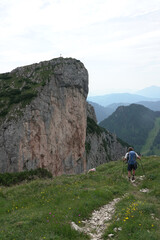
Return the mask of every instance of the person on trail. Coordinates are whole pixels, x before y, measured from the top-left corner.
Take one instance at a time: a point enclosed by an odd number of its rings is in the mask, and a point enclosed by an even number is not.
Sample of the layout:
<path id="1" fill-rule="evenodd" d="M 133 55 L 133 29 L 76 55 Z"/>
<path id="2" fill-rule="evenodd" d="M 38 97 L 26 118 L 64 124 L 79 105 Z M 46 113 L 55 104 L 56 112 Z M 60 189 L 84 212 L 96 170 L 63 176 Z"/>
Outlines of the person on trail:
<path id="1" fill-rule="evenodd" d="M 138 155 L 131 146 L 130 148 L 129 146 L 128 151 L 125 156 L 124 158 L 125 159 L 123 160 L 128 162 L 128 179 L 130 182 L 131 176 L 131 171 L 132 173 L 132 180 L 135 180 L 135 171 L 137 168 L 137 164 L 136 159 L 138 159 L 136 158 L 141 159 L 139 155 Z"/>

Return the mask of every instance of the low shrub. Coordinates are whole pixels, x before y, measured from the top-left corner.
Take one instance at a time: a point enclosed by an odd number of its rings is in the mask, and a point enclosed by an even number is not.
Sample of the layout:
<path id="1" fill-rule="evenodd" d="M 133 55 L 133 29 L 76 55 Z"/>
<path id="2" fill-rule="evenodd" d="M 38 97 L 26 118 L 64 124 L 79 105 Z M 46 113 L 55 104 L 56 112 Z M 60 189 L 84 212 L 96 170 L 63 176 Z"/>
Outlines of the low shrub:
<path id="1" fill-rule="evenodd" d="M 12 173 L 6 173 L 0 174 L 0 185 L 8 186 L 16 184 L 21 182 L 25 180 L 32 180 L 36 178 L 52 178 L 52 174 L 47 170 L 46 169 L 38 168 L 38 169 L 27 171 Z"/>

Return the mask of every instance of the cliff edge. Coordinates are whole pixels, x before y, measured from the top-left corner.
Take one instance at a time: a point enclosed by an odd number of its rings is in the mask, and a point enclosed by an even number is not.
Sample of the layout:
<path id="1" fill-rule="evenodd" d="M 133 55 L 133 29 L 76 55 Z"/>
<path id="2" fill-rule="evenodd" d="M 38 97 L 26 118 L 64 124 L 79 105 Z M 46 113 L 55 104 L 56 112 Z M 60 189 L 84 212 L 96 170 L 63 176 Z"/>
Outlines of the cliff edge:
<path id="1" fill-rule="evenodd" d="M 59 58 L 18 68 L 9 73 L 0 74 L 1 102 L 2 106 L 0 110 L 1 121 L 0 130 L 0 172 L 14 172 L 33 169 L 40 167 L 48 169 L 53 175 L 57 175 L 83 172 L 86 168 L 85 155 L 86 119 L 86 99 L 88 92 L 88 73 L 83 64 L 77 60 L 69 58 Z"/>

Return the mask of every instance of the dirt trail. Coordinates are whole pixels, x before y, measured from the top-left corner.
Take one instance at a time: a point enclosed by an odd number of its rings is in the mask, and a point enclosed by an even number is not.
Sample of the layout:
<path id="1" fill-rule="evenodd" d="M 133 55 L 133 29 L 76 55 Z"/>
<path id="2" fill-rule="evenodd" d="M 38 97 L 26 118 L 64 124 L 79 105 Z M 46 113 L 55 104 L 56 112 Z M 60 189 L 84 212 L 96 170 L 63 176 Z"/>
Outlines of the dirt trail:
<path id="1" fill-rule="evenodd" d="M 103 206 L 98 210 L 95 210 L 92 214 L 91 218 L 87 220 L 82 221 L 83 224 L 84 222 L 84 226 L 83 227 L 79 227 L 76 223 L 72 222 L 71 224 L 72 228 L 80 232 L 82 232 L 88 234 L 91 238 L 91 240 L 100 240 L 104 239 L 102 237 L 104 232 L 109 224 L 108 222 L 111 220 L 113 215 L 115 211 L 115 206 L 120 200 L 128 195 L 127 193 L 121 198 L 116 198 L 112 201 L 107 204 Z M 132 184 L 136 187 L 144 178 L 144 176 L 141 176 L 136 178 L 136 181 L 131 181 Z M 110 234 L 109 236 L 108 234 L 109 239 L 114 236 L 114 234 Z M 114 230 L 116 231 L 120 231 L 123 229 L 119 228 L 118 228 Z"/>

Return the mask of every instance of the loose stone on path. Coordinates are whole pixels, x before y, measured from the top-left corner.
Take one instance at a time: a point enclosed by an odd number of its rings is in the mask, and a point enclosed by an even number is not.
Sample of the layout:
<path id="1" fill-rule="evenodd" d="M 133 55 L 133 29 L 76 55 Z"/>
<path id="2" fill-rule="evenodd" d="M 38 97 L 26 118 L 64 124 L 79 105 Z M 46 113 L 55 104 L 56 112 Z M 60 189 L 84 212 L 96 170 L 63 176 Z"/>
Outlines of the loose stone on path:
<path id="1" fill-rule="evenodd" d="M 140 189 L 140 192 L 147 193 L 149 192 L 149 189 L 145 188 L 146 189 Z"/>

